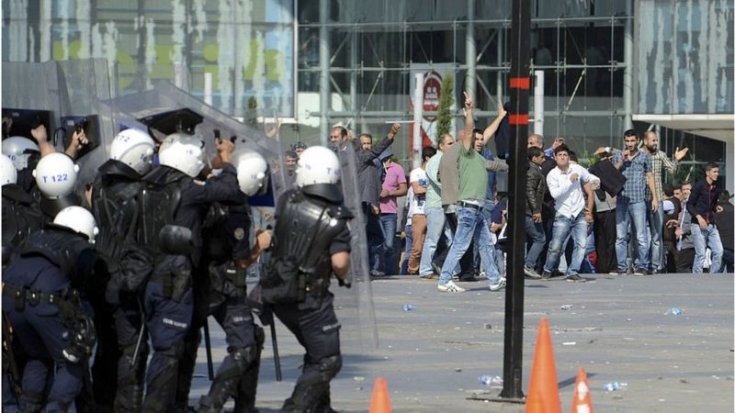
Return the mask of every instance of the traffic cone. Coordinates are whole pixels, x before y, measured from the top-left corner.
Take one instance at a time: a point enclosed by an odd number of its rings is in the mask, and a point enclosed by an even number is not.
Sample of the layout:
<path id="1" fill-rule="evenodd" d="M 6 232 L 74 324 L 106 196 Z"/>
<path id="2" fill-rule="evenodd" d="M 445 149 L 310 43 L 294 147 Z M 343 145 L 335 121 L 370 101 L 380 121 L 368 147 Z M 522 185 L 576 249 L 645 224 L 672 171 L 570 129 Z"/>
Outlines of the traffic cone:
<path id="1" fill-rule="evenodd" d="M 526 403 L 525 413 L 561 413 L 561 404 L 559 396 L 554 357 L 551 338 L 547 319 L 542 318 L 539 325 L 534 356 L 530 378 L 530 383 Z"/>
<path id="2" fill-rule="evenodd" d="M 378 377 L 375 381 L 370 406 L 369 413 L 391 413 L 391 408 L 388 387 L 386 380 L 382 377 Z"/>
<path id="3" fill-rule="evenodd" d="M 575 385 L 571 413 L 593 413 L 593 410 L 587 376 L 584 368 L 580 368 L 577 375 Z"/>

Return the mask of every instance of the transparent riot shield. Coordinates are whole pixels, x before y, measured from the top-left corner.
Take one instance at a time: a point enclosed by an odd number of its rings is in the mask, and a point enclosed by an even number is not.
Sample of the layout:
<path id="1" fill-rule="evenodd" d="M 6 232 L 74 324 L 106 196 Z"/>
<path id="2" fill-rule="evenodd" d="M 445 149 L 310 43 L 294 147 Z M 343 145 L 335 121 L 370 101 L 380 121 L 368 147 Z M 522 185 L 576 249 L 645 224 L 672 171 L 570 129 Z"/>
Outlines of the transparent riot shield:
<path id="1" fill-rule="evenodd" d="M 337 288 L 336 283 L 332 289 L 335 295 L 335 305 L 339 308 L 338 315 L 342 312 L 352 312 L 350 319 L 359 319 L 358 325 L 342 325 L 342 334 L 358 340 L 367 349 L 378 347 L 378 338 L 372 296 L 368 259 L 368 246 L 365 229 L 366 220 L 361 207 L 360 186 L 358 180 L 355 150 L 352 144 L 348 144 L 337 151 L 341 166 L 341 183 L 345 204 L 352 212 L 354 216 L 349 226 L 351 237 L 351 246 L 349 276 L 351 284 L 351 289 Z"/>
<path id="2" fill-rule="evenodd" d="M 62 113 L 62 101 L 65 100 L 66 89 L 60 82 L 58 67 L 55 62 L 38 63 L 14 62 L 3 62 L 2 73 L 2 115 L 4 119 L 10 119 L 11 125 L 3 137 L 16 136 L 23 136 L 33 140 L 30 130 L 42 123 L 46 126 L 50 139 L 53 139 L 53 134 L 59 126 Z"/>
<path id="3" fill-rule="evenodd" d="M 98 169 L 109 157 L 109 148 L 117 131 L 112 123 L 102 121 L 102 112 L 110 110 L 102 106 L 101 102 L 111 99 L 111 92 L 108 65 L 106 59 L 83 59 L 57 62 L 61 92 L 60 134 L 63 138 L 61 146 L 67 148 L 75 131 L 84 130 L 88 143 L 79 150 L 76 161 L 80 168 L 77 186 L 78 191 L 83 191 L 84 186 L 91 183 L 96 175 Z"/>
<path id="4" fill-rule="evenodd" d="M 148 126 L 150 132 L 154 139 L 162 140 L 166 135 L 174 132 L 178 129 L 197 134 L 205 142 L 209 159 L 216 153 L 214 143 L 215 136 L 225 139 L 236 139 L 236 155 L 243 151 L 255 151 L 264 157 L 269 165 L 271 193 L 268 197 L 271 203 L 286 189 L 284 174 L 283 152 L 278 141 L 267 137 L 263 132 L 248 126 L 167 82 L 158 82 L 153 89 L 129 95 L 114 98 L 110 100 L 111 106 L 129 114 Z"/>

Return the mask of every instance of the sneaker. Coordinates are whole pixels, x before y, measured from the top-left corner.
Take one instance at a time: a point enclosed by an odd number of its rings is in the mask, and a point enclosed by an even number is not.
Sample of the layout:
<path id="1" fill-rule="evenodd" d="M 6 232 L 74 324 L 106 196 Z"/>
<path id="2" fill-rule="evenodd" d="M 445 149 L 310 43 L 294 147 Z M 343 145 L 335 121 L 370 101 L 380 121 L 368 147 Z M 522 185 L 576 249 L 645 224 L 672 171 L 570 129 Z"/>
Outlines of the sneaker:
<path id="1" fill-rule="evenodd" d="M 455 293 L 465 292 L 466 290 L 465 289 L 458 286 L 452 281 L 451 280 L 445 284 L 438 284 L 437 287 L 438 291 L 442 292 Z"/>
<path id="2" fill-rule="evenodd" d="M 506 287 L 507 282 L 505 277 L 501 277 L 496 284 L 490 284 L 489 287 L 490 291 L 497 291 L 501 289 Z"/>
<path id="3" fill-rule="evenodd" d="M 541 280 L 547 281 L 551 279 L 552 274 L 550 272 L 546 271 L 544 271 L 541 276 Z"/>
<path id="4" fill-rule="evenodd" d="M 534 279 L 539 279 L 543 277 L 532 268 L 527 266 L 524 266 L 524 274 L 528 277 Z"/>
<path id="5" fill-rule="evenodd" d="M 376 277 L 384 277 L 385 275 L 385 273 L 381 271 L 375 270 L 371 270 L 370 273 L 371 276 Z"/>
<path id="6" fill-rule="evenodd" d="M 633 273 L 634 275 L 639 276 L 649 275 L 649 273 L 647 269 L 641 268 L 636 268 Z"/>
<path id="7" fill-rule="evenodd" d="M 624 271 L 619 270 L 615 269 L 617 270 L 611 270 L 609 273 L 609 275 L 614 276 L 618 276 L 625 273 Z"/>
<path id="8" fill-rule="evenodd" d="M 582 277 L 578 274 L 571 274 L 566 277 L 567 282 L 568 281 L 579 282 L 585 282 L 588 280 L 587 279 Z"/>
<path id="9" fill-rule="evenodd" d="M 429 280 L 433 278 L 437 277 L 437 275 L 432 273 L 430 274 L 421 274 L 418 276 L 420 279 L 424 279 Z"/>

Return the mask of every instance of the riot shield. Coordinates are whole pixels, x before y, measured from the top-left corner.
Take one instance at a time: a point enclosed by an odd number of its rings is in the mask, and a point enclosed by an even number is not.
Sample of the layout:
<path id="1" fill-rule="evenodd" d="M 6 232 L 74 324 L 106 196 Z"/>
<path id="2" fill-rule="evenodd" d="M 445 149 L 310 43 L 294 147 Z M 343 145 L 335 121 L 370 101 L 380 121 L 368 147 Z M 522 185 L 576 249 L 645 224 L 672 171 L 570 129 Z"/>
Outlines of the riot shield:
<path id="1" fill-rule="evenodd" d="M 342 325 L 342 334 L 357 339 L 367 348 L 376 348 L 378 344 L 378 338 L 372 296 L 368 259 L 368 246 L 365 229 L 366 218 L 363 213 L 361 206 L 360 186 L 358 182 L 355 150 L 352 144 L 348 143 L 339 149 L 337 153 L 341 164 L 341 184 L 345 203 L 355 216 L 349 225 L 351 237 L 350 269 L 348 275 L 351 281 L 351 289 L 333 288 L 335 296 L 335 306 L 342 312 L 352 312 L 351 317 L 359 320 L 358 325 Z"/>
<path id="2" fill-rule="evenodd" d="M 262 155 L 269 164 L 271 194 L 266 197 L 271 204 L 286 188 L 283 157 L 283 152 L 278 141 L 266 137 L 264 133 L 248 126 L 167 82 L 158 82 L 153 89 L 129 95 L 114 98 L 110 100 L 110 105 L 131 115 L 148 126 L 149 132 L 154 139 L 161 140 L 166 136 L 179 130 L 197 134 L 205 142 L 209 159 L 216 153 L 214 143 L 215 136 L 225 139 L 236 139 L 236 156 L 243 151 L 255 151 Z M 252 198 L 253 203 L 258 204 L 257 196 Z"/>

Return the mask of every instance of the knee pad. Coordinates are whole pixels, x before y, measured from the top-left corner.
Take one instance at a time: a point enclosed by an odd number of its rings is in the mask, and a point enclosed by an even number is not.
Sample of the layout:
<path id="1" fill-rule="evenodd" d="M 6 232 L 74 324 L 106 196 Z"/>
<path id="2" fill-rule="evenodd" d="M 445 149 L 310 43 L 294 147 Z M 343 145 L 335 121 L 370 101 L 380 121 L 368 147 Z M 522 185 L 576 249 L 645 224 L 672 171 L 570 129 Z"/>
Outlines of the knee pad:
<path id="1" fill-rule="evenodd" d="M 178 361 L 183 355 L 185 348 L 185 341 L 179 341 L 174 344 L 166 349 L 158 350 L 157 351 L 159 354 L 165 356 L 165 357 L 174 359 Z"/>
<path id="2" fill-rule="evenodd" d="M 331 380 L 341 369 L 342 365 L 342 356 L 338 354 L 333 356 L 323 358 L 318 361 L 319 370 L 321 374 L 327 377 L 327 380 Z"/>

